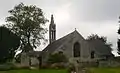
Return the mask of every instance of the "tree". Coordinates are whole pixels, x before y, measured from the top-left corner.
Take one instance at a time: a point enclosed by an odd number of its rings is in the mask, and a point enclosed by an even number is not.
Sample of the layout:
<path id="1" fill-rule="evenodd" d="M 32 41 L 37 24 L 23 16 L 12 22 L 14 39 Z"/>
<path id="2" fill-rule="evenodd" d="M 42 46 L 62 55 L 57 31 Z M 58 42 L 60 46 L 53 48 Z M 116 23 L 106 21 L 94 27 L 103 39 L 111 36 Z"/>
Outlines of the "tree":
<path id="1" fill-rule="evenodd" d="M 117 43 L 118 51 L 119 56 L 120 54 L 120 39 L 118 39 Z M 120 26 L 117 33 L 120 35 Z M 120 17 L 119 18 L 120 20 Z M 120 24 L 120 21 L 119 22 Z"/>
<path id="2" fill-rule="evenodd" d="M 41 42 L 41 40 L 45 40 L 44 36 L 46 35 L 44 35 L 47 31 L 47 29 L 43 27 L 45 27 L 45 24 L 48 20 L 44 17 L 44 13 L 43 13 L 42 9 L 39 8 L 33 5 L 28 5 L 30 6 L 25 5 L 22 3 L 21 3 L 17 5 L 13 8 L 15 9 L 9 10 L 10 16 L 6 18 L 7 25 L 6 26 L 13 32 L 18 36 L 22 38 L 20 39 L 21 43 L 21 49 L 26 52 L 27 52 L 34 49 L 35 48 L 41 44 L 40 40 Z"/>
<path id="3" fill-rule="evenodd" d="M 1 28 L 0 26 L 0 63 L 4 63 L 9 60 L 13 59 L 16 52 L 14 51 L 17 50 L 20 44 L 20 38 L 14 34 L 7 28 L 2 26 Z"/>
<path id="4" fill-rule="evenodd" d="M 102 36 L 100 37 L 96 34 L 90 34 L 92 35 L 88 36 L 87 40 L 92 40 L 99 39 L 106 43 L 107 41 L 106 37 Z"/>
<path id="5" fill-rule="evenodd" d="M 119 56 L 120 54 L 120 39 L 118 39 L 117 43 L 118 51 Z"/>

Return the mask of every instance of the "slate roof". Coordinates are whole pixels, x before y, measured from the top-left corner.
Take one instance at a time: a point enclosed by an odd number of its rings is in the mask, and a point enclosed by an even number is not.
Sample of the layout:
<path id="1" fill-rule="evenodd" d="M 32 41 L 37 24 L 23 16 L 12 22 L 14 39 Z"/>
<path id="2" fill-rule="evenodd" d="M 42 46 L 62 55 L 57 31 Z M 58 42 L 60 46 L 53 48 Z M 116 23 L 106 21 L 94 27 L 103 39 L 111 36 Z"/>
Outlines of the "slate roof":
<path id="1" fill-rule="evenodd" d="M 78 34 L 84 39 L 78 32 L 79 31 L 74 30 L 76 31 L 74 31 L 71 33 L 55 41 L 47 46 L 42 52 L 43 53 L 49 52 L 50 53 L 54 51 L 54 50 L 58 48 L 62 45 L 65 44 L 63 43 L 72 39 L 74 34 L 77 33 Z"/>
<path id="2" fill-rule="evenodd" d="M 101 40 L 92 40 L 87 42 L 89 43 L 89 44 L 95 48 L 92 48 L 92 51 L 93 49 L 96 53 L 97 54 L 100 56 L 113 56 L 112 52 L 111 54 L 112 47 L 111 49 L 108 45 L 104 44 Z"/>
<path id="3" fill-rule="evenodd" d="M 79 32 L 75 30 L 76 31 L 74 31 L 71 33 L 57 40 L 50 44 L 42 51 L 42 55 L 47 53 L 51 53 L 56 49 L 60 47 L 62 45 L 67 41 L 70 41 L 73 37 L 75 33 L 79 34 L 81 38 L 82 37 L 84 39 L 79 33 Z M 103 41 L 99 40 L 89 41 L 85 40 L 87 43 L 88 41 L 88 43 L 92 49 L 95 50 L 96 53 L 100 56 L 105 56 L 103 55 L 112 56 L 114 55 L 111 53 L 111 48 L 110 48 L 103 43 L 101 42 Z M 92 48 L 93 46 L 95 48 Z M 91 46 L 92 46 L 92 47 L 91 47 Z"/>

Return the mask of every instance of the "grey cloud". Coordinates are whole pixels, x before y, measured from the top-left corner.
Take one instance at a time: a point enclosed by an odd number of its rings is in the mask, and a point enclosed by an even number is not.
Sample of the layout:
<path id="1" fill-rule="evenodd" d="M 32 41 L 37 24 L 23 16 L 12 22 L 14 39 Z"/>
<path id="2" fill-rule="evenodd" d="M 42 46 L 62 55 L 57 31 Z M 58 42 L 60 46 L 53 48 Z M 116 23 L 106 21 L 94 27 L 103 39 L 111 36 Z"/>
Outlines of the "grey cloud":
<path id="1" fill-rule="evenodd" d="M 0 3 L 0 22 L 4 23 L 4 19 L 7 15 L 8 17 L 8 10 L 12 9 L 15 5 L 20 3 L 21 2 L 25 3 L 26 4 L 31 4 L 36 5 L 41 8 L 42 8 L 46 15 L 46 17 L 50 19 L 50 14 L 55 14 L 55 11 L 58 10 L 62 6 L 66 4 L 71 3 L 71 5 L 67 8 L 69 8 L 68 11 L 70 15 L 70 17 L 69 21 L 63 22 L 56 22 L 57 28 L 57 37 L 59 38 L 73 31 L 74 31 L 75 28 L 85 37 L 93 33 L 96 33 L 103 36 L 107 36 L 108 37 L 108 41 L 112 42 L 113 45 L 114 43 L 115 48 L 116 48 L 117 34 L 116 32 L 118 28 L 118 17 L 120 14 L 120 0 L 2 0 Z M 108 22 L 110 23 L 105 23 Z M 61 11 L 62 13 L 62 10 Z M 63 17 L 64 19 L 64 16 Z M 65 30 L 62 30 L 63 29 Z"/>
<path id="2" fill-rule="evenodd" d="M 76 0 L 75 2 L 74 0 L 73 11 L 72 9 L 73 13 L 74 11 L 73 16 L 77 16 L 78 17 L 74 17 L 77 19 L 81 21 L 81 20 L 86 21 L 94 21 L 92 22 L 99 21 L 114 20 L 118 19 L 118 17 L 120 14 L 120 7 L 119 9 L 120 5 L 120 0 Z"/>
<path id="3" fill-rule="evenodd" d="M 114 20 L 118 19 L 118 17 L 120 14 L 120 8 L 119 10 L 120 4 L 120 0 L 73 0 L 75 1 L 71 0 L 13 0 L 7 1 L 9 0 L 4 0 L 0 2 L 0 16 L 2 17 L 6 16 L 8 10 L 12 8 L 13 8 L 13 6 L 21 2 L 23 2 L 27 4 L 34 4 L 38 6 L 43 8 L 47 8 L 49 10 L 53 8 L 53 12 L 55 10 L 59 7 L 62 7 L 60 6 L 69 2 L 73 3 L 72 4 L 70 8 L 71 17 L 75 18 L 76 20 L 83 21 L 99 21 L 104 20 L 102 21 L 109 20 Z"/>

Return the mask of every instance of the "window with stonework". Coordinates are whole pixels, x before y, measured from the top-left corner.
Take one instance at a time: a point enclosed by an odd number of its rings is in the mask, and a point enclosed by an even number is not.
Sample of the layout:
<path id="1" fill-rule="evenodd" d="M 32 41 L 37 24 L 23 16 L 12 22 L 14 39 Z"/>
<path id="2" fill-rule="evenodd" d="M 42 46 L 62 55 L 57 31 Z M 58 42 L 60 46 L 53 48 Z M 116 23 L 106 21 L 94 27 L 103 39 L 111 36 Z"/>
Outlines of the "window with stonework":
<path id="1" fill-rule="evenodd" d="M 76 42 L 73 47 L 73 53 L 74 57 L 80 57 L 80 46 L 79 42 Z"/>

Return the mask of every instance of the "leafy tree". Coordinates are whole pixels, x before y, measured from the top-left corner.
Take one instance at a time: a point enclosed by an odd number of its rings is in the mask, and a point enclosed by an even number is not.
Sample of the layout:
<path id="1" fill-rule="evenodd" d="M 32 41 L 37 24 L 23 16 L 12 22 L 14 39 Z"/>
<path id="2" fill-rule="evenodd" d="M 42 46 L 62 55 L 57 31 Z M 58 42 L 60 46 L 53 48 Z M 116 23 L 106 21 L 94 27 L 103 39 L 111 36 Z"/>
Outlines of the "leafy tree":
<path id="1" fill-rule="evenodd" d="M 117 43 L 118 51 L 119 56 L 120 54 L 120 39 L 118 39 Z"/>
<path id="2" fill-rule="evenodd" d="M 0 26 L 0 63 L 4 63 L 9 60 L 13 59 L 14 56 L 16 52 L 14 51 L 17 50 L 20 44 L 20 38 L 14 34 L 7 28 L 2 26 L 1 28 Z"/>
<path id="3" fill-rule="evenodd" d="M 91 40 L 99 39 L 106 43 L 107 40 L 106 37 L 102 36 L 100 37 L 96 34 L 90 34 L 92 35 L 88 36 L 88 38 L 86 39 Z"/>
<path id="4" fill-rule="evenodd" d="M 48 59 L 48 63 L 52 64 L 55 63 L 67 62 L 67 59 L 65 55 L 61 52 L 53 54 L 51 54 L 49 55 Z"/>
<path id="5" fill-rule="evenodd" d="M 13 8 L 15 9 L 9 10 L 10 16 L 6 18 L 7 25 L 6 26 L 13 32 L 20 37 L 21 37 L 20 42 L 21 40 L 21 49 L 26 52 L 27 52 L 34 49 L 35 48 L 41 44 L 40 40 L 41 42 L 41 40 L 45 40 L 44 35 L 47 31 L 47 29 L 43 27 L 45 27 L 45 24 L 48 20 L 44 17 L 44 13 L 43 13 L 42 9 L 39 8 L 33 5 L 28 5 L 30 6 L 25 5 L 22 3 L 21 3 L 17 5 Z"/>
<path id="6" fill-rule="evenodd" d="M 119 38 L 117 42 L 118 49 L 118 53 L 120 56 L 120 40 Z M 120 26 L 117 33 L 120 35 Z M 119 23 L 120 23 L 120 22 L 119 21 Z"/>

